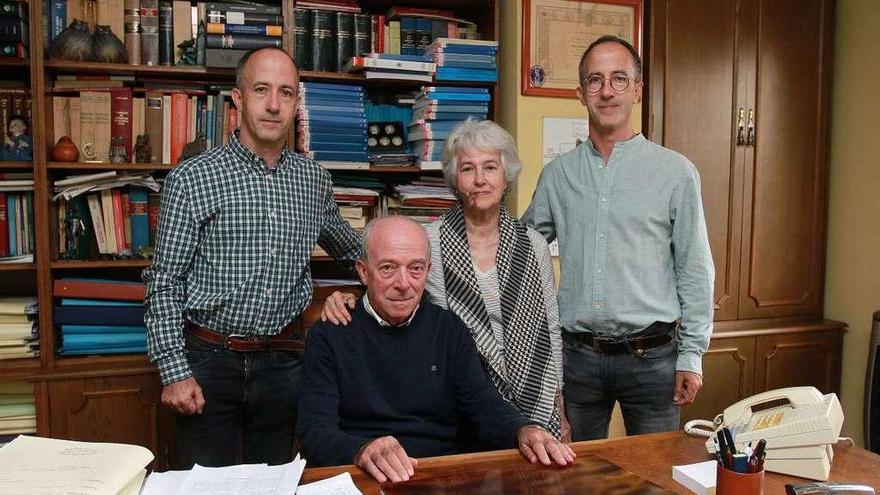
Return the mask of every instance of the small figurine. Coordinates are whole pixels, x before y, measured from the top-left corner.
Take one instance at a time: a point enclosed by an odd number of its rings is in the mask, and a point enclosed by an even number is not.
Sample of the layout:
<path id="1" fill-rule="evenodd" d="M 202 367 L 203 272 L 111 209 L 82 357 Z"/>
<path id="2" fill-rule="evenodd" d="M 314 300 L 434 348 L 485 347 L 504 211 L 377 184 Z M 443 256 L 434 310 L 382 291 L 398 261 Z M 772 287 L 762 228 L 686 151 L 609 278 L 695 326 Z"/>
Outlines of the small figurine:
<path id="1" fill-rule="evenodd" d="M 5 144 L 2 155 L 2 159 L 16 161 L 32 161 L 33 144 L 32 137 L 27 132 L 28 128 L 25 119 L 20 116 L 12 116 L 9 120 L 5 137 Z"/>
<path id="2" fill-rule="evenodd" d="M 179 61 L 175 64 L 179 66 L 184 65 L 196 65 L 196 61 L 195 42 L 193 39 L 187 39 L 178 45 L 178 48 L 180 51 L 181 56 Z"/>
<path id="3" fill-rule="evenodd" d="M 134 152 L 136 163 L 151 163 L 151 148 L 149 142 L 149 137 L 147 134 L 137 135 Z"/>
<path id="4" fill-rule="evenodd" d="M 189 158 L 205 151 L 206 147 L 206 139 L 203 134 L 199 134 L 195 140 L 186 144 L 181 152 L 178 162 L 178 164 Z"/>
<path id="5" fill-rule="evenodd" d="M 127 162 L 127 154 L 123 136 L 113 136 L 111 142 L 109 151 L 110 163 L 123 163 Z"/>

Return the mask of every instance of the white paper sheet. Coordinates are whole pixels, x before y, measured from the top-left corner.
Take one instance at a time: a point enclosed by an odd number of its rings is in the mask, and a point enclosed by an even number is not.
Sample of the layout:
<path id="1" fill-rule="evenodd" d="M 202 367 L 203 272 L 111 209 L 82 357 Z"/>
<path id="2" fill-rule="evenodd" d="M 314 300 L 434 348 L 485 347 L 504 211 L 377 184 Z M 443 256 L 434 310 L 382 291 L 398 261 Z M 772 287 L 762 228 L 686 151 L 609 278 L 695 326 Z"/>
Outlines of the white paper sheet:
<path id="1" fill-rule="evenodd" d="M 348 471 L 332 477 L 297 487 L 296 495 L 363 495 L 356 486 Z"/>
<path id="2" fill-rule="evenodd" d="M 177 495 L 279 495 L 286 494 L 293 495 L 305 466 L 305 461 L 298 456 L 288 464 L 278 466 L 256 465 L 241 465 L 215 468 L 211 468 L 195 465 L 183 483 L 177 491 Z"/>

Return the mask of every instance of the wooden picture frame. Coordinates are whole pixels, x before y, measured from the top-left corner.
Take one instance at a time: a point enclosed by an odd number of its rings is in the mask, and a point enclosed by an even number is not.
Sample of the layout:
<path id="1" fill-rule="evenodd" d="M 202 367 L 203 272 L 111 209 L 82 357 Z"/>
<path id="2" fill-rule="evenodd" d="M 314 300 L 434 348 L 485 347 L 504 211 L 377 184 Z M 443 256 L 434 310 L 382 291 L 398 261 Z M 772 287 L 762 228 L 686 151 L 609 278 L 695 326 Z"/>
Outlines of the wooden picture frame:
<path id="1" fill-rule="evenodd" d="M 628 41 L 641 53 L 643 0 L 523 0 L 523 33 L 521 94 L 531 96 L 542 96 L 576 98 L 576 89 L 579 84 L 577 66 L 583 51 L 596 39 L 607 34 L 616 35 Z"/>

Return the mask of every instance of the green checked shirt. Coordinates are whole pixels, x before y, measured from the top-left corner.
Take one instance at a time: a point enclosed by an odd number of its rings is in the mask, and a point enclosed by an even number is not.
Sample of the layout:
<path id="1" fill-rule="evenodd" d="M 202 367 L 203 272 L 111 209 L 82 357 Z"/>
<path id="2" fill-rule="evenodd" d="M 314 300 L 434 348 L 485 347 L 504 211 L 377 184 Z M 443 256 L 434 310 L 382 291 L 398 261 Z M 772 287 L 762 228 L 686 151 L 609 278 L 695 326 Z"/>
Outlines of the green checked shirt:
<path id="1" fill-rule="evenodd" d="M 337 259 L 356 260 L 360 253 L 360 238 L 340 215 L 331 190 L 331 176 L 320 165 L 285 148 L 275 168 L 270 169 L 264 160 L 244 146 L 234 133 L 227 146 L 208 151 L 183 162 L 171 171 L 164 182 L 154 262 L 142 275 L 147 286 L 145 323 L 148 329 L 148 354 L 151 361 L 157 364 L 163 383 L 169 384 L 192 376 L 185 357 L 184 324 L 188 321 L 220 332 L 250 335 L 272 335 L 278 333 L 307 307 L 313 297 L 309 258 L 316 243 Z"/>

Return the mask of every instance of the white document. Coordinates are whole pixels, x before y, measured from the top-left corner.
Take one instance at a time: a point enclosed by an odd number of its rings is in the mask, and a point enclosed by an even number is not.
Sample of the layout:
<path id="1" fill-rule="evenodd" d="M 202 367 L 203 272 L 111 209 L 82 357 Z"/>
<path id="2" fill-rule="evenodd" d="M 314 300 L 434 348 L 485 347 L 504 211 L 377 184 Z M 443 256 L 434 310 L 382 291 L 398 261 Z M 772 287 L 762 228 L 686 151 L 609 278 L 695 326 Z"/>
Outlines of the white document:
<path id="1" fill-rule="evenodd" d="M 21 435 L 0 450 L 0 492 L 4 495 L 42 495 L 65 494 L 90 495 L 116 495 L 124 489 L 130 489 L 135 483 L 134 478 L 143 476 L 143 469 L 154 457 L 145 447 L 122 444 L 79 442 Z"/>
<path id="2" fill-rule="evenodd" d="M 297 487 L 296 495 L 363 495 L 358 489 L 347 471 L 336 476 Z"/>
<path id="3" fill-rule="evenodd" d="M 714 495 L 716 483 L 717 465 L 717 460 L 713 460 L 703 462 L 672 467 L 672 475 L 673 479 L 698 495 Z"/>
<path id="4" fill-rule="evenodd" d="M 182 486 L 190 472 L 189 470 L 180 471 L 152 472 L 147 478 L 140 495 L 167 495 L 177 493 L 180 486 Z"/>
<path id="5" fill-rule="evenodd" d="M 305 466 L 305 461 L 298 456 L 288 464 L 276 466 L 258 465 L 240 465 L 216 468 L 205 467 L 197 465 L 192 469 L 184 482 L 177 491 L 177 495 L 277 495 L 286 494 L 293 495 Z"/>

